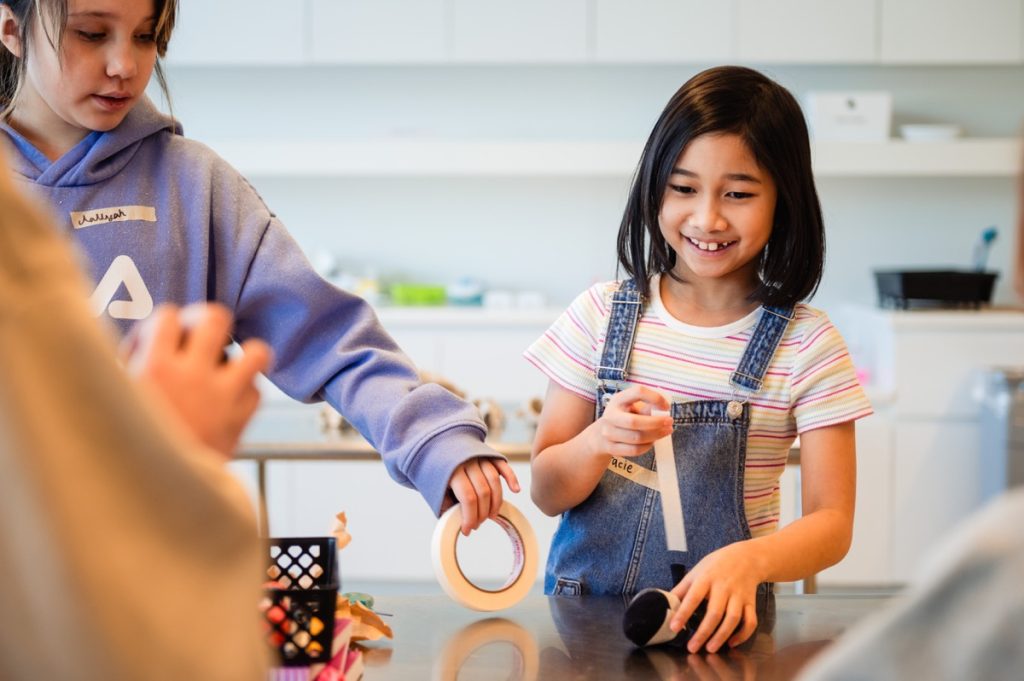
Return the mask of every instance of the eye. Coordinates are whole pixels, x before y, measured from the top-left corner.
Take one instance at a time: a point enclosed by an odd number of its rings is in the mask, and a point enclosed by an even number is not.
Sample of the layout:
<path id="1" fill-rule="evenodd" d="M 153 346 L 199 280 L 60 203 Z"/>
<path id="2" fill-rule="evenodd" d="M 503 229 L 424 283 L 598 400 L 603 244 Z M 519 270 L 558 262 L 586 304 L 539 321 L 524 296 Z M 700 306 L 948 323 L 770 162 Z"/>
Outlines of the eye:
<path id="1" fill-rule="evenodd" d="M 88 42 L 97 42 L 101 40 L 106 37 L 105 33 L 99 32 L 92 32 L 81 30 L 77 30 L 76 32 L 79 37 L 84 40 Z"/>
<path id="2" fill-rule="evenodd" d="M 750 198 L 754 196 L 754 194 L 747 192 L 732 191 L 734 192 L 729 192 L 725 195 L 729 198 L 736 199 L 745 199 Z"/>
<path id="3" fill-rule="evenodd" d="M 140 42 L 145 42 L 147 43 L 155 41 L 155 33 L 150 32 L 148 33 L 144 33 L 136 35 L 136 39 Z"/>
<path id="4" fill-rule="evenodd" d="M 685 195 L 690 195 L 696 193 L 696 191 L 693 187 L 682 185 L 670 185 L 671 190 L 677 193 Z"/>

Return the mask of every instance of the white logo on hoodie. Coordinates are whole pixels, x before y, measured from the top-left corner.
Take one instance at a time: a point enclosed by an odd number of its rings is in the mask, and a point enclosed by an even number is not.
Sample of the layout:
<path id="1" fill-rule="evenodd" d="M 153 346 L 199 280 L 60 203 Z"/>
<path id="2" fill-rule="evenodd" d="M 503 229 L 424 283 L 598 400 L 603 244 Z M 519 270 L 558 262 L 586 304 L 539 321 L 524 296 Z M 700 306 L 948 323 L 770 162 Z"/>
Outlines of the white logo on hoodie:
<path id="1" fill-rule="evenodd" d="M 113 319 L 123 319 L 138 320 L 149 316 L 153 309 L 153 299 L 144 282 L 138 269 L 132 259 L 125 255 L 117 256 L 99 282 L 90 299 L 90 304 L 96 316 L 100 316 L 106 310 Z M 113 300 L 114 296 L 123 284 L 131 300 Z"/>

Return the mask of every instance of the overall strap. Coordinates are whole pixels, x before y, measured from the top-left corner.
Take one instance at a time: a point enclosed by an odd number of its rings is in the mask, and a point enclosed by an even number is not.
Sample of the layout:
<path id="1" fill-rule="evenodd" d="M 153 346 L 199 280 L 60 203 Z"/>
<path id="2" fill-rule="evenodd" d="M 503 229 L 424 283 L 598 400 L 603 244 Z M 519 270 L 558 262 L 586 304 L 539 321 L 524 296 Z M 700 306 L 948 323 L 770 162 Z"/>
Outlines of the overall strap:
<path id="1" fill-rule="evenodd" d="M 794 307 L 773 307 L 765 306 L 738 366 L 729 379 L 731 385 L 744 391 L 757 392 L 763 384 L 763 379 L 778 346 L 789 324 L 794 319 Z"/>
<path id="2" fill-rule="evenodd" d="M 619 382 L 625 379 L 637 327 L 644 305 L 644 301 L 632 278 L 622 281 L 618 289 L 613 296 L 606 332 L 605 342 L 600 361 L 596 369 L 596 377 L 601 384 L 607 381 Z"/>

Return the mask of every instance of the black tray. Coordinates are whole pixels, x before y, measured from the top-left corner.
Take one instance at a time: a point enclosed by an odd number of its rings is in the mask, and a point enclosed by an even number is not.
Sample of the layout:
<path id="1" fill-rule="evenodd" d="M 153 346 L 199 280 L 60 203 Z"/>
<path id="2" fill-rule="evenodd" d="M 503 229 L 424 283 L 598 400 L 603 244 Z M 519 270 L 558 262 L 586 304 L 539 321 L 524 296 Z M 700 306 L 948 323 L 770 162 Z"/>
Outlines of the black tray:
<path id="1" fill-rule="evenodd" d="M 999 273 L 962 270 L 905 270 L 901 271 L 874 271 L 880 306 L 901 309 L 925 307 L 936 308 L 978 308 L 991 300 L 994 284 Z"/>
<path id="2" fill-rule="evenodd" d="M 335 537 L 281 537 L 268 539 L 270 552 L 267 576 L 281 583 L 285 588 L 265 588 L 262 606 L 268 643 L 278 651 L 281 666 L 305 666 L 330 661 L 334 632 L 336 603 L 340 584 L 336 560 L 337 550 Z"/>

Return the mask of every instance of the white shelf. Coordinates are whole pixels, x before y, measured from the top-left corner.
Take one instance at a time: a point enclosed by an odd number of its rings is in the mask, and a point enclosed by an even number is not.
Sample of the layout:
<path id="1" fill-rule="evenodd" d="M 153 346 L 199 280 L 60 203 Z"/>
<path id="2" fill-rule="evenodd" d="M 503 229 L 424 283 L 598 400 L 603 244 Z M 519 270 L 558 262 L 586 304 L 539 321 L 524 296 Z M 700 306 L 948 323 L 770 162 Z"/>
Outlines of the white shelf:
<path id="1" fill-rule="evenodd" d="M 510 308 L 506 309 L 476 307 L 442 306 L 403 307 L 399 306 L 383 306 L 375 309 L 384 326 L 400 325 L 407 326 L 432 326 L 443 325 L 447 327 L 458 326 L 482 327 L 549 326 L 563 312 L 563 308 L 555 308 L 549 307 L 533 309 Z"/>
<path id="2" fill-rule="evenodd" d="M 247 177 L 602 177 L 629 178 L 634 171 L 643 146 L 642 142 L 548 142 L 409 140 L 384 139 L 364 141 L 305 141 L 287 142 L 234 140 L 210 145 Z M 947 142 L 914 143 L 898 140 L 876 143 L 823 142 L 814 144 L 813 152 L 816 174 L 820 177 L 928 177 L 1015 176 L 1021 158 L 1020 141 L 1012 138 L 968 138 Z"/>

